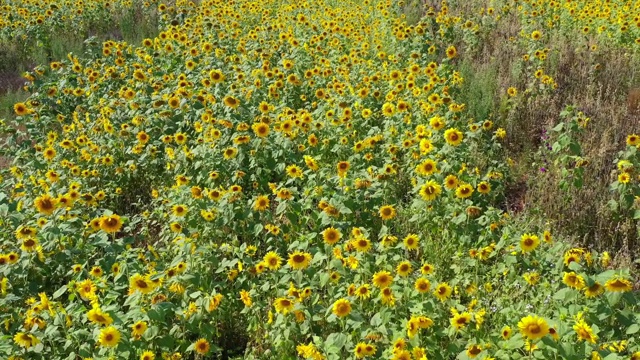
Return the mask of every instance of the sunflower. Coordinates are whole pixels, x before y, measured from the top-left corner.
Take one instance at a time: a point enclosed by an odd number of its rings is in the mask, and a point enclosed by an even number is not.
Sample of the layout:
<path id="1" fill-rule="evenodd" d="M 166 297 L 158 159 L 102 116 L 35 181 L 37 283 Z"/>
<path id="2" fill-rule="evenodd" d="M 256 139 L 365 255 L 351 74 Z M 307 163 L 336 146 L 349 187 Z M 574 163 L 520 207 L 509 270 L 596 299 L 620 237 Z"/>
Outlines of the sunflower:
<path id="1" fill-rule="evenodd" d="M 393 116 L 395 113 L 395 108 L 393 104 L 389 103 L 385 103 L 382 107 L 382 114 L 387 117 Z"/>
<path id="2" fill-rule="evenodd" d="M 591 298 L 596 297 L 603 293 L 605 289 L 604 286 L 597 282 L 594 282 L 592 286 L 585 287 L 585 295 L 587 298 Z"/>
<path id="3" fill-rule="evenodd" d="M 491 185 L 487 182 L 485 181 L 481 181 L 477 186 L 477 191 L 482 194 L 486 194 L 490 193 L 491 189 Z"/>
<path id="4" fill-rule="evenodd" d="M 326 244 L 330 245 L 334 245 L 335 244 L 341 239 L 342 235 L 340 231 L 332 227 L 329 227 L 322 232 L 323 240 Z"/>
<path id="5" fill-rule="evenodd" d="M 311 254 L 304 252 L 296 251 L 289 254 L 288 265 L 295 270 L 299 270 L 307 268 L 310 264 L 312 258 Z"/>
<path id="6" fill-rule="evenodd" d="M 148 350 L 142 353 L 140 357 L 140 360 L 155 360 L 155 355 L 152 351 Z"/>
<path id="7" fill-rule="evenodd" d="M 209 352 L 210 348 L 210 345 L 208 341 L 202 338 L 198 340 L 197 340 L 193 346 L 195 351 L 199 354 L 201 355 L 205 355 Z"/>
<path id="8" fill-rule="evenodd" d="M 302 178 L 303 174 L 301 168 L 294 164 L 287 167 L 286 170 L 287 175 L 292 178 Z"/>
<path id="9" fill-rule="evenodd" d="M 450 297 L 452 292 L 452 288 L 446 283 L 439 283 L 434 290 L 434 295 L 442 302 L 443 302 Z"/>
<path id="10" fill-rule="evenodd" d="M 108 326 L 110 327 L 103 328 L 100 332 L 98 341 L 101 346 L 106 347 L 115 347 L 119 343 L 121 336 L 120 332 L 113 326 Z"/>
<path id="11" fill-rule="evenodd" d="M 354 351 L 354 354 L 357 359 L 361 359 L 365 357 L 366 357 L 365 350 L 366 344 L 361 342 L 357 344 L 356 345 L 356 346 L 353 351 Z"/>
<path id="12" fill-rule="evenodd" d="M 364 237 L 360 237 L 356 239 L 354 239 L 351 243 L 353 247 L 354 247 L 356 251 L 365 253 L 369 251 L 371 248 L 371 244 L 370 240 Z"/>
<path id="13" fill-rule="evenodd" d="M 343 178 L 347 175 L 346 174 L 350 167 L 350 163 L 347 161 L 339 161 L 337 165 L 337 170 L 339 177 Z"/>
<path id="14" fill-rule="evenodd" d="M 179 205 L 174 205 L 172 208 L 172 212 L 174 216 L 178 217 L 182 217 L 186 215 L 188 211 L 188 210 L 187 206 L 181 204 Z"/>
<path id="15" fill-rule="evenodd" d="M 405 246 L 408 250 L 417 250 L 419 245 L 419 236 L 416 234 L 408 234 L 403 240 L 403 242 Z"/>
<path id="16" fill-rule="evenodd" d="M 420 189 L 419 193 L 423 200 L 430 202 L 437 198 L 438 195 L 441 194 L 442 189 L 440 185 L 433 180 L 429 180 L 428 182 L 423 185 Z"/>
<path id="17" fill-rule="evenodd" d="M 522 335 L 529 340 L 534 340 L 539 339 L 543 337 L 549 333 L 549 327 L 546 321 L 542 318 L 535 315 L 530 315 L 523 318 L 518 322 L 518 327 Z"/>
<path id="18" fill-rule="evenodd" d="M 606 282 L 605 285 L 606 290 L 612 292 L 627 292 L 632 290 L 633 288 L 631 282 L 623 278 L 618 277 L 614 277 Z"/>
<path id="19" fill-rule="evenodd" d="M 22 332 L 18 332 L 14 337 L 14 342 L 18 345 L 27 349 L 39 343 L 39 342 L 38 338 L 31 334 L 24 333 Z"/>
<path id="20" fill-rule="evenodd" d="M 104 271 L 99 266 L 95 266 L 91 269 L 90 273 L 92 276 L 97 277 L 101 277 L 104 273 Z"/>
<path id="21" fill-rule="evenodd" d="M 96 285 L 89 279 L 86 279 L 76 284 L 77 290 L 83 300 L 91 300 L 95 298 L 96 297 L 95 293 L 97 289 Z M 74 268 L 74 272 L 76 272 L 75 270 Z"/>
<path id="22" fill-rule="evenodd" d="M 279 189 L 276 194 L 276 195 L 279 199 L 286 200 L 293 198 L 293 195 L 289 189 L 283 188 L 284 189 Z"/>
<path id="23" fill-rule="evenodd" d="M 252 126 L 253 131 L 255 135 L 261 138 L 265 138 L 269 134 L 270 130 L 269 125 L 265 123 L 261 122 L 257 122 L 259 123 L 254 123 Z"/>
<path id="24" fill-rule="evenodd" d="M 414 287 L 419 293 L 425 293 L 429 292 L 431 285 L 429 280 L 421 277 L 416 280 Z"/>
<path id="25" fill-rule="evenodd" d="M 223 151 L 223 155 L 224 159 L 228 159 L 227 160 L 235 158 L 238 152 L 237 148 L 233 147 L 228 147 Z"/>
<path id="26" fill-rule="evenodd" d="M 395 236 L 388 234 L 386 236 L 385 234 L 381 240 L 381 244 L 385 247 L 389 247 L 393 245 L 397 242 L 398 238 Z"/>
<path id="27" fill-rule="evenodd" d="M 153 291 L 154 287 L 151 281 L 148 276 L 143 276 L 139 274 L 134 274 L 130 279 L 130 291 L 132 292 L 139 291 L 143 294 L 147 294 Z"/>
<path id="28" fill-rule="evenodd" d="M 433 273 L 435 269 L 433 265 L 428 263 L 426 263 L 421 266 L 421 273 L 425 275 L 429 275 Z"/>
<path id="29" fill-rule="evenodd" d="M 398 274 L 398 275 L 402 277 L 406 277 L 410 274 L 412 270 L 412 266 L 410 262 L 408 261 L 403 261 L 398 264 L 396 270 Z"/>
<path id="30" fill-rule="evenodd" d="M 463 140 L 463 134 L 456 128 L 449 128 L 451 129 L 447 129 L 444 133 L 444 137 L 446 141 L 449 145 L 456 146 L 460 145 Z"/>
<path id="31" fill-rule="evenodd" d="M 536 30 L 531 33 L 531 39 L 535 41 L 539 40 L 540 39 L 542 35 L 540 31 Z"/>
<path id="32" fill-rule="evenodd" d="M 451 325 L 457 330 L 459 330 L 465 327 L 470 323 L 471 319 L 471 314 L 467 312 L 459 313 L 455 312 L 450 320 Z"/>
<path id="33" fill-rule="evenodd" d="M 456 189 L 456 196 L 459 198 L 464 199 L 469 197 L 473 194 L 474 190 L 472 186 L 469 184 L 460 184 Z"/>
<path id="34" fill-rule="evenodd" d="M 87 314 L 87 316 L 88 320 L 96 324 L 104 326 L 109 326 L 114 321 L 108 313 L 104 313 L 98 306 L 94 306 Z"/>
<path id="35" fill-rule="evenodd" d="M 578 320 L 573 328 L 577 335 L 579 340 L 585 341 L 590 343 L 595 344 L 598 338 L 594 333 L 592 328 L 583 320 Z"/>
<path id="36" fill-rule="evenodd" d="M 209 73 L 209 77 L 213 83 L 220 83 L 224 81 L 225 79 L 225 77 L 223 73 L 219 70 L 211 70 Z"/>
<path id="37" fill-rule="evenodd" d="M 385 205 L 379 208 L 379 214 L 383 221 L 384 220 L 388 220 L 392 219 L 396 216 L 396 212 L 395 208 L 391 205 Z"/>
<path id="38" fill-rule="evenodd" d="M 168 103 L 171 108 L 176 109 L 180 106 L 181 101 L 179 97 L 174 96 L 174 97 L 169 98 Z"/>
<path id="39" fill-rule="evenodd" d="M 286 298 L 279 298 L 274 301 L 274 306 L 276 310 L 276 312 L 286 314 L 292 310 L 294 306 L 294 303 L 290 300 Z"/>
<path id="40" fill-rule="evenodd" d="M 575 289 L 580 290 L 584 288 L 585 286 L 585 281 L 583 277 L 579 275 L 574 272 L 565 272 L 563 276 L 563 282 L 568 286 Z"/>
<path id="41" fill-rule="evenodd" d="M 175 233 L 181 233 L 183 228 L 182 225 L 176 222 L 174 222 L 170 224 L 170 230 Z"/>
<path id="42" fill-rule="evenodd" d="M 53 198 L 48 194 L 44 194 L 36 198 L 34 202 L 34 205 L 39 212 L 46 215 L 51 215 L 55 210 L 57 206 L 57 199 Z"/>
<path id="43" fill-rule="evenodd" d="M 46 159 L 44 160 L 51 161 L 56 155 L 56 151 L 54 148 L 48 147 L 43 152 L 43 157 Z"/>
<path id="44" fill-rule="evenodd" d="M 510 338 L 512 333 L 512 331 L 511 327 L 507 326 L 504 326 L 501 331 L 501 335 L 504 340 L 506 340 Z"/>
<path id="45" fill-rule="evenodd" d="M 445 178 L 444 183 L 445 187 L 450 190 L 458 188 L 459 182 L 458 178 L 454 175 L 449 175 Z"/>
<path id="46" fill-rule="evenodd" d="M 524 234 L 521 236 L 520 245 L 522 251 L 526 253 L 534 250 L 539 246 L 540 242 L 538 236 L 531 234 Z"/>
<path id="47" fill-rule="evenodd" d="M 264 195 L 260 195 L 262 196 L 258 196 L 258 197 L 254 203 L 253 209 L 256 211 L 265 211 L 269 206 L 269 201 L 270 203 L 268 196 Z"/>
<path id="48" fill-rule="evenodd" d="M 457 50 L 455 46 L 451 45 L 446 50 L 446 56 L 450 59 L 454 58 L 457 54 Z"/>
<path id="49" fill-rule="evenodd" d="M 382 289 L 390 286 L 393 281 L 393 277 L 390 272 L 386 271 L 379 271 L 379 272 L 374 273 L 372 282 L 374 286 L 375 286 Z"/>
<path id="50" fill-rule="evenodd" d="M 147 322 L 143 321 L 139 321 L 133 324 L 132 327 L 132 335 L 135 337 L 139 337 L 143 335 L 146 331 L 148 329 L 148 325 Z"/>
<path id="51" fill-rule="evenodd" d="M 24 226 L 20 226 L 15 232 L 15 236 L 20 240 L 33 237 L 36 235 L 36 229 L 32 227 Z"/>
<path id="52" fill-rule="evenodd" d="M 632 146 L 636 146 L 640 145 L 640 135 L 635 134 L 631 134 L 627 136 L 626 141 L 627 145 Z"/>
<path id="53" fill-rule="evenodd" d="M 280 268 L 282 260 L 280 256 L 276 253 L 272 251 L 270 251 L 264 256 L 263 261 L 268 269 L 272 270 L 276 270 Z"/>
<path id="54" fill-rule="evenodd" d="M 103 216 L 100 221 L 100 228 L 104 231 L 108 233 L 115 233 L 119 231 L 122 226 L 122 222 L 121 217 L 115 214 L 111 214 L 113 215 Z"/>
<path id="55" fill-rule="evenodd" d="M 234 109 L 236 108 L 240 105 L 240 101 L 234 97 L 232 96 L 228 96 L 224 97 L 223 101 L 226 106 Z"/>
<path id="56" fill-rule="evenodd" d="M 363 284 L 356 289 L 355 294 L 358 298 L 362 299 L 366 299 L 369 298 L 371 293 L 369 284 Z"/>
<path id="57" fill-rule="evenodd" d="M 428 176 L 434 173 L 438 172 L 437 165 L 435 161 L 431 159 L 427 159 L 421 163 L 416 166 L 415 171 L 420 175 L 424 176 Z"/>
<path id="58" fill-rule="evenodd" d="M 349 300 L 343 298 L 338 300 L 333 304 L 332 309 L 333 314 L 334 314 L 338 317 L 344 317 L 348 315 L 351 311 L 351 305 L 349 301 Z"/>
<path id="59" fill-rule="evenodd" d="M 13 108 L 16 115 L 19 116 L 23 116 L 28 114 L 32 112 L 33 111 L 29 109 L 25 103 L 20 102 L 15 104 L 14 104 Z"/>
<path id="60" fill-rule="evenodd" d="M 37 240 L 32 238 L 27 238 L 22 240 L 21 249 L 24 251 L 28 252 L 32 252 L 36 250 L 38 246 L 39 245 Z"/>

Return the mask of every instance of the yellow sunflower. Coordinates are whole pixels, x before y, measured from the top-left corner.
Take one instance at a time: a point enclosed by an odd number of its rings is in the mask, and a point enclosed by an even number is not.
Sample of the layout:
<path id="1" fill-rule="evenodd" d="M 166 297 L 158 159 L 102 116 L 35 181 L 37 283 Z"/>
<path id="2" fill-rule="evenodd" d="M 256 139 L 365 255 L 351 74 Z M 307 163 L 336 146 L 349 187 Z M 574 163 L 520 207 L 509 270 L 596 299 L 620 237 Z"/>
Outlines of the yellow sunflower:
<path id="1" fill-rule="evenodd" d="M 274 301 L 274 306 L 276 310 L 276 312 L 286 314 L 292 310 L 294 306 L 294 302 L 286 298 L 279 298 Z"/>
<path id="2" fill-rule="evenodd" d="M 269 206 L 270 201 L 269 200 L 268 196 L 264 195 L 261 195 L 255 200 L 253 208 L 256 211 L 265 211 Z"/>
<path id="3" fill-rule="evenodd" d="M 34 202 L 34 205 L 39 212 L 46 215 L 51 215 L 55 210 L 57 206 L 57 200 L 48 194 L 44 194 L 36 198 Z"/>
<path id="4" fill-rule="evenodd" d="M 108 233 L 114 233 L 118 232 L 121 228 L 122 226 L 122 222 L 121 217 L 115 214 L 111 214 L 113 215 L 103 216 L 100 221 L 100 228 L 104 231 Z"/>
<path id="5" fill-rule="evenodd" d="M 210 346 L 209 342 L 205 339 L 201 338 L 202 339 L 197 340 L 194 345 L 194 349 L 197 353 L 201 355 L 205 355 L 209 352 L 210 348 Z"/>
<path id="6" fill-rule="evenodd" d="M 434 290 L 434 295 L 442 302 L 443 302 L 450 297 L 452 292 L 452 288 L 446 283 L 439 283 Z"/>
<path id="7" fill-rule="evenodd" d="M 518 324 L 518 327 L 523 336 L 530 340 L 535 340 L 539 339 L 543 337 L 549 333 L 549 327 L 546 321 L 542 318 L 535 315 L 530 315 L 521 319 Z"/>
<path id="8" fill-rule="evenodd" d="M 329 227 L 322 232 L 323 240 L 326 244 L 330 245 L 334 245 L 335 244 L 341 239 L 342 235 L 340 231 L 332 227 Z"/>
<path id="9" fill-rule="evenodd" d="M 433 180 L 429 180 L 428 182 L 423 185 L 420 189 L 419 194 L 422 198 L 424 200 L 429 202 L 435 199 L 440 195 L 442 190 L 440 185 Z"/>
<path id="10" fill-rule="evenodd" d="M 311 254 L 304 252 L 296 251 L 289 254 L 288 263 L 290 267 L 296 270 L 306 269 L 310 264 L 312 258 Z"/>
<path id="11" fill-rule="evenodd" d="M 39 341 L 37 337 L 31 334 L 24 333 L 22 332 L 18 332 L 14 337 L 14 342 L 18 345 L 27 349 L 39 343 Z"/>
<path id="12" fill-rule="evenodd" d="M 461 144 L 463 140 L 463 134 L 456 128 L 450 128 L 445 131 L 444 134 L 445 141 L 450 145 L 453 146 L 457 146 Z"/>
<path id="13" fill-rule="evenodd" d="M 282 260 L 280 256 L 276 253 L 272 251 L 270 252 L 269 252 L 264 256 L 263 261 L 264 262 L 266 267 L 271 270 L 276 270 L 280 268 Z"/>
<path id="14" fill-rule="evenodd" d="M 393 219 L 396 215 L 396 211 L 394 207 L 391 205 L 385 205 L 379 208 L 379 214 L 383 221 L 384 220 L 389 220 Z"/>
<path id="15" fill-rule="evenodd" d="M 460 184 L 456 189 L 456 196 L 459 198 L 464 199 L 469 197 L 473 194 L 474 190 L 472 186 L 469 184 Z"/>
<path id="16" fill-rule="evenodd" d="M 332 309 L 333 314 L 334 314 L 338 317 L 344 317 L 348 315 L 351 311 L 351 305 L 348 299 L 339 299 L 333 304 Z"/>
<path id="17" fill-rule="evenodd" d="M 103 328 L 100 332 L 98 341 L 101 346 L 106 347 L 115 347 L 119 343 L 121 336 L 120 332 L 113 326 L 108 326 L 110 327 Z"/>

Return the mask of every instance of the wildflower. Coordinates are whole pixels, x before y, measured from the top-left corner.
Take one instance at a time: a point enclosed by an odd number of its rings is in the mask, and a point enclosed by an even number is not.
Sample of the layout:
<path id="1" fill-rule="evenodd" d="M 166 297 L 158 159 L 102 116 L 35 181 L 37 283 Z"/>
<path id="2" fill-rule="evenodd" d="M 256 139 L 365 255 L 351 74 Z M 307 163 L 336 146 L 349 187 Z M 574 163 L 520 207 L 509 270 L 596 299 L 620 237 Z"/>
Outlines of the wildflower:
<path id="1" fill-rule="evenodd" d="M 598 337 L 593 333 L 593 329 L 583 320 L 579 319 L 573 327 L 574 330 L 578 336 L 578 340 L 580 340 L 595 344 Z"/>
<path id="2" fill-rule="evenodd" d="M 205 355 L 209 352 L 210 348 L 210 344 L 209 343 L 206 339 L 200 338 L 194 344 L 194 349 L 197 353 L 201 355 Z"/>
<path id="3" fill-rule="evenodd" d="M 326 244 L 330 245 L 334 245 L 335 244 L 341 239 L 342 235 L 339 230 L 336 229 L 332 227 L 329 227 L 322 232 L 323 240 Z"/>
<path id="4" fill-rule="evenodd" d="M 631 282 L 623 278 L 619 277 L 614 277 L 606 282 L 605 285 L 606 290 L 612 292 L 627 292 L 632 290 L 633 288 Z"/>
<path id="5" fill-rule="evenodd" d="M 387 287 L 390 286 L 393 281 L 393 278 L 390 272 L 386 271 L 378 271 L 380 272 L 376 272 L 373 276 L 373 285 L 377 287 L 382 289 Z"/>
<path id="6" fill-rule="evenodd" d="M 434 295 L 442 302 L 443 302 L 450 297 L 452 292 L 452 288 L 446 283 L 439 283 L 434 290 Z"/>
<path id="7" fill-rule="evenodd" d="M 538 236 L 531 234 L 523 234 L 521 237 L 520 244 L 522 251 L 526 253 L 532 251 L 536 249 L 540 243 Z"/>
<path id="8" fill-rule="evenodd" d="M 351 305 L 348 299 L 339 299 L 333 304 L 332 309 L 333 314 L 334 314 L 339 317 L 344 317 L 348 315 L 351 311 Z"/>
<path id="9" fill-rule="evenodd" d="M 294 305 L 292 301 L 286 298 L 279 298 L 274 301 L 274 306 L 276 310 L 276 312 L 286 314 L 292 310 Z"/>
<path id="10" fill-rule="evenodd" d="M 288 265 L 295 270 L 299 270 L 307 268 L 310 264 L 312 258 L 311 254 L 304 252 L 297 251 L 289 254 Z"/>
<path id="11" fill-rule="evenodd" d="M 396 216 L 396 212 L 395 208 L 391 205 L 386 205 L 379 208 L 379 214 L 383 221 L 384 220 L 388 220 L 392 219 Z"/>
<path id="12" fill-rule="evenodd" d="M 119 343 L 121 336 L 119 331 L 113 326 L 108 326 L 110 327 L 103 328 L 100 332 L 98 341 L 101 346 L 106 347 L 115 347 Z"/>
<path id="13" fill-rule="evenodd" d="M 543 337 L 549 333 L 549 327 L 546 321 L 542 318 L 535 315 L 530 315 L 523 318 L 518 322 L 518 327 L 523 336 L 530 340 L 535 340 Z"/>

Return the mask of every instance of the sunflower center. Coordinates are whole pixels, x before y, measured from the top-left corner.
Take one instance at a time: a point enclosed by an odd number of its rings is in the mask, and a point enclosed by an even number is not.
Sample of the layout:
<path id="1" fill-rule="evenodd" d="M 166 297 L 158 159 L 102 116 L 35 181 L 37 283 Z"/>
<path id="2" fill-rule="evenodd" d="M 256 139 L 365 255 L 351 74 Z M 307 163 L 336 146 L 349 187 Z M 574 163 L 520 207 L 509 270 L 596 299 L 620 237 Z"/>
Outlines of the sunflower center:
<path id="1" fill-rule="evenodd" d="M 539 325 L 535 324 L 531 324 L 530 326 L 529 324 L 528 330 L 533 334 L 537 334 L 541 332 L 541 329 Z"/>

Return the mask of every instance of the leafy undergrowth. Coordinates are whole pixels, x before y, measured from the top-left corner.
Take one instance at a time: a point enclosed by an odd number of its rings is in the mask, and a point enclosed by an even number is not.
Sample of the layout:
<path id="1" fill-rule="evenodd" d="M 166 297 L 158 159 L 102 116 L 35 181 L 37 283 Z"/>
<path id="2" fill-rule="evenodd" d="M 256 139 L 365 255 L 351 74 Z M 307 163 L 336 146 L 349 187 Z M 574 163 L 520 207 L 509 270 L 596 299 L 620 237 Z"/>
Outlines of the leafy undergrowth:
<path id="1" fill-rule="evenodd" d="M 407 24 L 398 5 L 380 1 L 330 3 L 289 1 L 235 2 L 158 4 L 163 32 L 137 46 L 118 41 L 88 42 L 85 51 L 28 73 L 30 98 L 14 105 L 18 131 L 6 145 L 14 161 L 4 175 L 0 203 L 0 321 L 0 352 L 15 359 L 153 358 L 392 358 L 397 359 L 640 358 L 638 297 L 629 269 L 613 267 L 610 254 L 573 246 L 542 220 L 511 216 L 503 210 L 511 173 L 506 130 L 489 118 L 493 104 L 474 101 L 474 116 L 460 99 L 466 98 L 460 52 L 476 50 L 482 35 L 475 25 L 450 14 L 446 2 L 413 25 Z M 577 186 L 581 175 L 576 137 L 589 121 L 584 113 L 567 106 L 550 139 L 550 149 L 567 186 Z M 610 186 L 627 218 L 635 217 L 639 136 L 623 138 L 617 180 Z M 518 88 L 512 88 L 498 106 L 504 117 L 519 111 Z M 486 10 L 476 22 L 490 27 L 501 14 Z M 553 78 L 545 78 L 535 97 L 555 88 Z"/>

